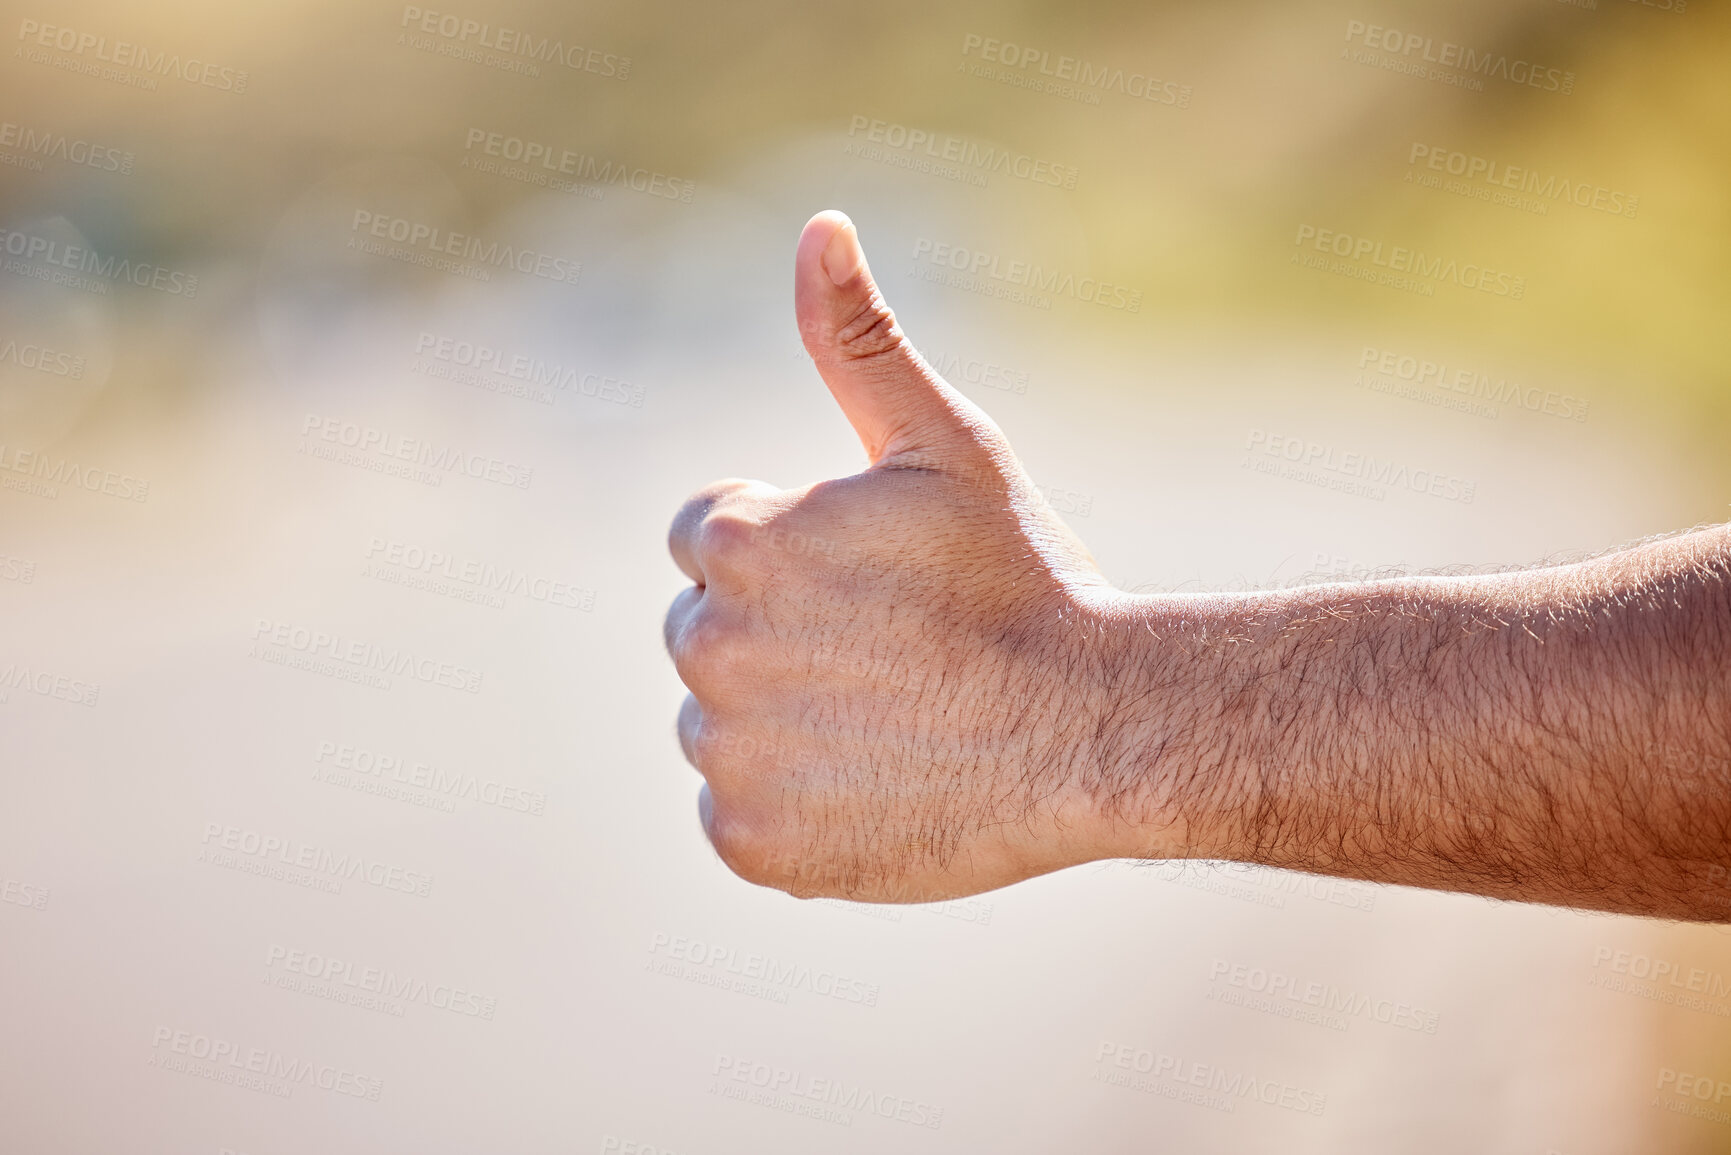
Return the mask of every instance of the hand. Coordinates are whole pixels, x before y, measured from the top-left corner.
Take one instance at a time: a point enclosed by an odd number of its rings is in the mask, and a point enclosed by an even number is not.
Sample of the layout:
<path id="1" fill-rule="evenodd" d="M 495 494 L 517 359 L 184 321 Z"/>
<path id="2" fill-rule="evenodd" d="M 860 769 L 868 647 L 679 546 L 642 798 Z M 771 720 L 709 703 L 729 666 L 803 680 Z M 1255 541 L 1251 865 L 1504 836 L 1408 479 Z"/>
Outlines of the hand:
<path id="1" fill-rule="evenodd" d="M 666 619 L 666 641 L 688 695 L 677 723 L 684 754 L 707 780 L 698 800 L 704 829 L 721 859 L 742 878 L 804 896 L 832 895 L 867 901 L 931 901 L 978 892 L 1102 856 L 1098 800 L 1099 740 L 1116 675 L 1106 637 L 1113 596 L 1086 551 L 1043 501 L 992 420 L 938 376 L 906 340 L 871 277 L 853 224 L 840 213 L 826 211 L 806 224 L 796 254 L 795 307 L 803 343 L 871 458 L 864 473 L 785 492 L 759 482 L 719 481 L 690 498 L 673 521 L 669 549 L 695 585 L 677 597 Z"/>

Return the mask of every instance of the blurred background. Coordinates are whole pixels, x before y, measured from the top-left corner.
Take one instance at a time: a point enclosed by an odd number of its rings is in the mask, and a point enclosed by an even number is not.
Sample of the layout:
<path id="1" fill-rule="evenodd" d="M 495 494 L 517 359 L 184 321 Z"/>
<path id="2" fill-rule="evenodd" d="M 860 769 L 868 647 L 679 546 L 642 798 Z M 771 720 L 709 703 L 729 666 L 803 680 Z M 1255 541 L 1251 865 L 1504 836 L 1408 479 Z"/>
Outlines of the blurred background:
<path id="1" fill-rule="evenodd" d="M 666 523 L 687 493 L 722 475 L 795 485 L 860 469 L 860 449 L 798 345 L 790 291 L 794 240 L 817 209 L 848 211 L 911 339 L 1005 428 L 1039 486 L 1124 589 L 1234 588 L 1572 558 L 1726 516 L 1730 415 L 1727 12 L 1699 0 L 803 5 L 7 4 L 0 153 L 0 1151 L 25 1153 L 740 1152 L 1711 1152 L 1731 1149 L 1731 941 L 1724 932 L 1223 866 L 1099 863 L 963 902 L 900 909 L 798 901 L 735 880 L 705 846 L 672 723 L 683 692 L 660 646 L 660 616 L 684 582 L 664 553 Z"/>

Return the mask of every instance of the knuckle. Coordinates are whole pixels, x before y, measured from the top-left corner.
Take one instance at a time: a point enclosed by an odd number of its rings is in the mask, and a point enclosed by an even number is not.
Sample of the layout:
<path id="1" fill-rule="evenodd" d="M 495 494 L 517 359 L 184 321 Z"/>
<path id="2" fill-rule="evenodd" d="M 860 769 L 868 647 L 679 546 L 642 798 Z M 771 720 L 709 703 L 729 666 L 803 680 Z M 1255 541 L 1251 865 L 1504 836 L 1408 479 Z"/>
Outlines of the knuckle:
<path id="1" fill-rule="evenodd" d="M 690 738 L 691 761 L 708 779 L 711 774 L 721 770 L 729 752 L 730 737 L 712 721 L 706 719 L 697 728 Z"/>
<path id="2" fill-rule="evenodd" d="M 741 630 L 734 624 L 711 612 L 697 615 L 680 630 L 672 647 L 676 670 L 687 686 L 695 690 L 700 685 L 710 687 L 725 684 L 744 668 L 743 652 L 745 645 Z"/>
<path id="3" fill-rule="evenodd" d="M 663 638 L 665 646 L 670 653 L 676 653 L 679 636 L 696 611 L 695 603 L 699 603 L 703 594 L 694 586 L 681 591 L 670 605 L 663 619 Z"/>
<path id="4" fill-rule="evenodd" d="M 712 564 L 737 568 L 755 552 L 755 542 L 759 529 L 757 522 L 738 514 L 713 511 L 703 520 L 699 533 L 699 547 L 704 558 Z"/>
<path id="5" fill-rule="evenodd" d="M 722 862 L 738 877 L 755 885 L 777 887 L 784 881 L 778 866 L 781 860 L 774 843 L 757 833 L 749 825 L 727 819 L 719 809 L 710 834 L 711 843 Z"/>
<path id="6" fill-rule="evenodd" d="M 747 882 L 786 891 L 796 882 L 798 872 L 790 868 L 793 857 L 763 808 L 749 805 L 753 798 L 738 791 L 711 786 L 711 804 L 705 827 L 711 845 L 720 860 L 736 875 Z"/>
<path id="7" fill-rule="evenodd" d="M 751 482 L 736 478 L 727 478 L 712 482 L 693 493 L 681 507 L 681 514 L 694 513 L 700 517 L 712 510 L 728 498 L 751 487 Z"/>
<path id="8" fill-rule="evenodd" d="M 759 488 L 759 483 L 733 478 L 713 482 L 697 491 L 684 501 L 674 516 L 669 532 L 670 539 L 684 538 L 688 540 L 702 533 L 707 522 L 718 510 L 745 493 Z"/>

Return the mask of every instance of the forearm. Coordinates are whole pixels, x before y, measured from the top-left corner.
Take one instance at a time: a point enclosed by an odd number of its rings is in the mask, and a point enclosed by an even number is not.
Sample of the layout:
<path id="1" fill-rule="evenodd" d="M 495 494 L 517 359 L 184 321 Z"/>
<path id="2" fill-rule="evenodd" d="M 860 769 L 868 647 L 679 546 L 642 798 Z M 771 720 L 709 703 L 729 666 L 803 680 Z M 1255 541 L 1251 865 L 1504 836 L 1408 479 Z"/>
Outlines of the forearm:
<path id="1" fill-rule="evenodd" d="M 1227 596 L 1159 596 L 1122 602 L 1113 616 L 1119 640 L 1110 738 L 1102 727 L 1097 795 L 1122 854 L 1218 858 L 1507 898 L 1685 918 L 1731 919 L 1731 534 L 1719 527 L 1575 565 L 1484 577 L 1422 578 Z"/>
<path id="2" fill-rule="evenodd" d="M 668 539 L 673 558 L 693 583 L 670 607 L 664 636 L 689 695 L 678 716 L 681 747 L 706 780 L 699 812 L 716 853 L 741 876 L 796 892 L 882 901 L 969 895 L 1092 859 L 1128 856 L 1222 858 L 1511 898 L 1699 918 L 1731 918 L 1731 583 L 1731 531 L 1692 534 L 1581 565 L 1495 577 L 1414 579 L 1245 595 L 1138 597 L 1114 592 L 1022 471 L 1000 429 L 917 356 L 872 280 L 852 222 L 825 212 L 806 225 L 796 257 L 795 310 L 805 347 L 874 462 L 864 473 L 791 491 L 734 480 L 700 490 L 678 513 Z"/>

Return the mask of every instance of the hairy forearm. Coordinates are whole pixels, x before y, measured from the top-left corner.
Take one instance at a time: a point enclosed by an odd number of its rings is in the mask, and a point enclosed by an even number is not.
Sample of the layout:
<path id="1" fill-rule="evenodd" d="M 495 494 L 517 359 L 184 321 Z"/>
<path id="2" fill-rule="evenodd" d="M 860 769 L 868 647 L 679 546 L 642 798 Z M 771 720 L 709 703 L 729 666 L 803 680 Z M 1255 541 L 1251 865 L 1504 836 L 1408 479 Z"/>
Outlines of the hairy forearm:
<path id="1" fill-rule="evenodd" d="M 1119 643 L 1111 707 L 1102 716 L 1097 794 L 1123 854 L 1216 858 L 1531 901 L 1685 918 L 1731 918 L 1731 532 L 1719 527 L 1573 565 L 1491 576 L 1418 578 L 1239 595 L 1157 596 L 1121 602 L 1113 616 Z"/>
<path id="2" fill-rule="evenodd" d="M 879 901 L 965 896 L 1101 857 L 1214 857 L 1529 900 L 1690 917 L 1731 917 L 1731 785 L 1731 542 L 1725 529 L 1673 539 L 1584 564 L 1503 576 L 1414 579 L 1246 595 L 1136 597 L 1114 591 L 1025 474 L 1000 429 L 920 358 L 894 321 L 847 218 L 823 212 L 805 226 L 796 256 L 795 301 L 801 339 L 874 463 L 862 473 L 791 491 L 734 479 L 705 488 L 683 506 L 668 537 L 673 558 L 693 583 L 670 607 L 664 636 L 688 696 L 678 715 L 681 749 L 706 780 L 698 809 L 718 856 L 742 877 L 799 893 Z"/>

